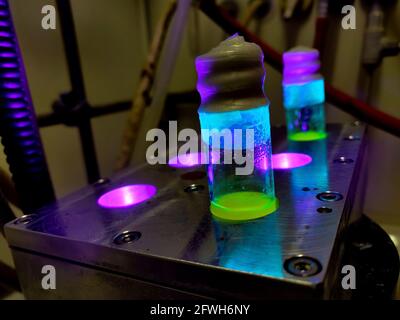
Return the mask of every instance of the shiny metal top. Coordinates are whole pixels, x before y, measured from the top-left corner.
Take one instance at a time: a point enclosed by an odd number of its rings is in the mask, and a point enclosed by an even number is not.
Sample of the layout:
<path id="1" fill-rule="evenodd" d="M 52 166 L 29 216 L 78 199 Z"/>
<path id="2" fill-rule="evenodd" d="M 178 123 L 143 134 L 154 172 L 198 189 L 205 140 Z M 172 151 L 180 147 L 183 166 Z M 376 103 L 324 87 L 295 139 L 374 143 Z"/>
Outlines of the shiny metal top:
<path id="1" fill-rule="evenodd" d="M 94 185 L 86 187 L 36 212 L 34 216 L 10 223 L 6 227 L 7 238 L 14 250 L 22 250 L 51 256 L 72 262 L 213 297 L 263 298 L 284 296 L 288 298 L 305 297 L 318 297 L 328 294 L 330 279 L 338 272 L 339 242 L 341 231 L 348 221 L 354 201 L 360 152 L 363 139 L 364 127 L 351 125 L 329 125 L 328 129 L 329 139 L 314 142 L 286 143 L 284 128 L 272 128 L 273 152 L 301 152 L 311 156 L 314 160 L 306 166 L 289 170 L 274 170 L 276 193 L 280 203 L 279 211 L 257 220 L 238 224 L 217 221 L 209 214 L 209 200 L 205 174 L 185 174 L 194 171 L 204 171 L 204 167 L 177 169 L 162 165 L 137 167 Z M 97 204 L 98 198 L 107 191 L 128 184 L 154 184 L 158 189 L 156 196 L 149 200 L 133 207 L 124 209 L 104 209 Z"/>

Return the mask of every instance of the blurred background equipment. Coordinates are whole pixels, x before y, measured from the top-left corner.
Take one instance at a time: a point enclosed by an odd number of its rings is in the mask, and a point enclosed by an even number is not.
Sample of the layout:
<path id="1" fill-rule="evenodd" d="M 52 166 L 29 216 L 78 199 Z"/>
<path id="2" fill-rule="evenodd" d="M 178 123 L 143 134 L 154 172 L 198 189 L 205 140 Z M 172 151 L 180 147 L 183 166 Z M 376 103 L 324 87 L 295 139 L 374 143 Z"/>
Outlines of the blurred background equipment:
<path id="1" fill-rule="evenodd" d="M 151 90 L 154 82 L 154 78 L 157 68 L 162 49 L 170 23 L 176 8 L 176 1 L 171 1 L 160 19 L 157 26 L 147 59 L 146 64 L 141 73 L 139 87 L 134 97 L 131 109 L 128 118 L 127 124 L 124 130 L 122 141 L 121 149 L 117 159 L 115 169 L 120 170 L 129 166 L 134 148 L 136 144 L 139 130 L 145 108 L 150 106 L 151 102 Z"/>

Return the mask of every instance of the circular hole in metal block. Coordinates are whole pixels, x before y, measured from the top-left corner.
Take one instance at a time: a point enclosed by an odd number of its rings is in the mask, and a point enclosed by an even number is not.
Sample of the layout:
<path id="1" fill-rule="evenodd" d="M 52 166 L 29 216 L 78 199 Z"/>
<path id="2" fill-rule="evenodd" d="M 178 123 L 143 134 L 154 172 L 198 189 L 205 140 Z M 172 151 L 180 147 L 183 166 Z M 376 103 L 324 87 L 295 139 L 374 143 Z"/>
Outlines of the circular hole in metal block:
<path id="1" fill-rule="evenodd" d="M 97 202 L 99 206 L 108 209 L 128 208 L 137 205 L 150 199 L 155 196 L 157 192 L 157 188 L 155 186 L 147 184 L 139 184 L 135 185 L 128 185 L 116 188 L 107 192 L 100 196 Z"/>
<path id="2" fill-rule="evenodd" d="M 18 225 L 19 224 L 28 224 L 33 221 L 36 217 L 36 215 L 35 214 L 31 214 L 29 215 L 24 215 L 22 216 L 16 220 L 15 220 L 14 224 Z"/>
<path id="3" fill-rule="evenodd" d="M 110 179 L 106 178 L 102 178 L 100 179 L 93 184 L 95 186 L 101 186 L 109 183 L 110 181 Z"/>
<path id="4" fill-rule="evenodd" d="M 326 207 L 321 207 L 317 209 L 317 212 L 320 213 L 324 214 L 327 213 L 331 213 L 333 211 L 332 208 Z"/>
<path id="5" fill-rule="evenodd" d="M 322 269 L 320 262 L 314 258 L 305 256 L 299 256 L 297 257 L 293 257 L 286 260 L 284 264 L 284 267 L 287 272 L 295 276 L 300 277 L 308 277 L 313 276 L 319 273 Z"/>
<path id="6" fill-rule="evenodd" d="M 198 180 L 204 178 L 206 175 L 207 174 L 203 171 L 190 171 L 192 172 L 188 172 L 181 175 L 181 178 L 184 180 Z"/>
<path id="7" fill-rule="evenodd" d="M 188 193 L 193 193 L 202 191 L 206 188 L 202 185 L 197 184 L 193 184 L 184 188 L 184 191 Z"/>
<path id="8" fill-rule="evenodd" d="M 114 237 L 113 242 L 118 245 L 135 242 L 141 238 L 141 233 L 137 231 L 125 231 L 119 234 Z"/>
<path id="9" fill-rule="evenodd" d="M 331 191 L 327 191 L 325 192 L 320 193 L 315 197 L 321 201 L 328 202 L 332 202 L 339 201 L 343 199 L 343 197 L 340 193 Z"/>
<path id="10" fill-rule="evenodd" d="M 304 187 L 303 186 L 302 191 L 309 191 L 312 190 L 308 187 Z"/>
<path id="11" fill-rule="evenodd" d="M 360 139 L 360 137 L 354 135 L 350 135 L 346 137 L 345 136 L 344 140 L 349 141 L 359 141 Z"/>
<path id="12" fill-rule="evenodd" d="M 347 164 L 353 163 L 354 161 L 353 159 L 342 156 L 337 158 L 334 161 L 334 163 Z"/>

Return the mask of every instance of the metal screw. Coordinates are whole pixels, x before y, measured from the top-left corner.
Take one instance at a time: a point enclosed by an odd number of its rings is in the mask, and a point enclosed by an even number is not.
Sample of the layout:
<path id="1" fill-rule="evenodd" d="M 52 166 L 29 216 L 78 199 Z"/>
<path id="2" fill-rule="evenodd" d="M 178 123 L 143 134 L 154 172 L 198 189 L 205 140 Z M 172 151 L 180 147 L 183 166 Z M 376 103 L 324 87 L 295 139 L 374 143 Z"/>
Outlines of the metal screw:
<path id="1" fill-rule="evenodd" d="M 317 212 L 322 213 L 331 213 L 333 210 L 331 208 L 327 207 L 321 207 L 317 209 Z"/>
<path id="2" fill-rule="evenodd" d="M 343 197 L 340 193 L 331 191 L 326 191 L 321 193 L 320 193 L 315 197 L 321 201 L 328 202 L 332 202 L 339 201 L 343 199 Z"/>
<path id="3" fill-rule="evenodd" d="M 204 190 L 205 187 L 203 185 L 193 184 L 187 187 L 185 187 L 184 191 L 188 193 L 198 192 Z"/>
<path id="4" fill-rule="evenodd" d="M 308 277 L 313 276 L 319 273 L 322 269 L 320 262 L 314 258 L 305 256 L 298 256 L 287 259 L 284 263 L 284 267 L 287 272 L 295 276 L 302 277 Z"/>
<path id="5" fill-rule="evenodd" d="M 357 120 L 358 121 L 354 121 L 353 124 L 353 126 L 360 126 L 361 124 L 361 122 Z"/>
<path id="6" fill-rule="evenodd" d="M 113 242 L 118 245 L 120 245 L 137 241 L 138 240 L 141 238 L 141 233 L 137 231 L 125 231 L 119 234 L 114 237 Z"/>
<path id="7" fill-rule="evenodd" d="M 18 219 L 14 221 L 14 224 L 18 225 L 19 224 L 28 224 L 34 220 L 36 218 L 36 214 L 31 214 L 27 215 L 24 215 L 19 218 Z"/>
<path id="8" fill-rule="evenodd" d="M 333 161 L 336 163 L 346 164 L 353 163 L 354 161 L 354 160 L 350 158 L 346 158 L 345 156 L 341 156 Z"/>
<path id="9" fill-rule="evenodd" d="M 344 140 L 349 141 L 356 141 L 360 140 L 360 137 L 352 135 L 350 135 L 346 137 L 345 136 Z"/>
<path id="10" fill-rule="evenodd" d="M 98 180 L 92 185 L 96 186 L 100 186 L 106 184 L 110 182 L 110 179 L 106 178 L 102 178 Z"/>

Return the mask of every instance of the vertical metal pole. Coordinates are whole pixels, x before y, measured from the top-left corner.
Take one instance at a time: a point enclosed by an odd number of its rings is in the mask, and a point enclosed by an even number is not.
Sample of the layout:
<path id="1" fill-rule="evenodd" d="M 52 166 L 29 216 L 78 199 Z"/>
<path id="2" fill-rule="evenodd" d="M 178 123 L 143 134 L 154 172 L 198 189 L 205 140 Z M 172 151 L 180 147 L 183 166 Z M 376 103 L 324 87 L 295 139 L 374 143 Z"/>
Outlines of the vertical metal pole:
<path id="1" fill-rule="evenodd" d="M 78 126 L 88 181 L 90 183 L 97 181 L 100 177 L 93 136 L 91 124 L 88 110 L 90 107 L 86 102 L 86 96 L 77 41 L 70 1 L 68 0 L 57 0 L 57 4 L 61 28 L 62 35 L 69 73 L 72 90 L 72 96 L 81 109 L 82 107 L 81 118 L 78 123 Z"/>

